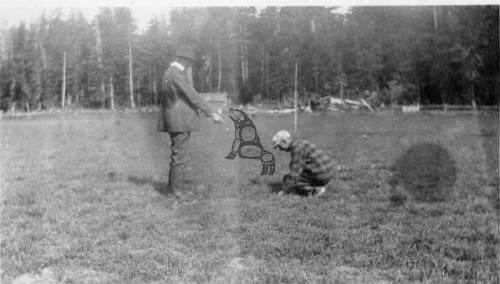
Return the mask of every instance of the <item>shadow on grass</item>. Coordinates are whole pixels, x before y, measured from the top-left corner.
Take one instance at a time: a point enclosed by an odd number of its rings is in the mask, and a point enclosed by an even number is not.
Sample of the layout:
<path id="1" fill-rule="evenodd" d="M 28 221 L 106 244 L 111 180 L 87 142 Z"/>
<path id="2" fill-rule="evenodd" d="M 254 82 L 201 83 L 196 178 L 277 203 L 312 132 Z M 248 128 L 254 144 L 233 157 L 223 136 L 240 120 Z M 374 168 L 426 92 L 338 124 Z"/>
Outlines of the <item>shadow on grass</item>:
<path id="1" fill-rule="evenodd" d="M 277 193 L 281 190 L 282 186 L 282 183 L 280 182 L 271 182 L 267 184 L 268 187 L 272 194 L 273 193 Z"/>
<path id="2" fill-rule="evenodd" d="M 278 193 L 282 188 L 282 182 L 280 182 L 274 181 L 276 182 L 271 182 L 267 184 L 268 187 L 271 193 Z M 308 191 L 295 190 L 294 192 L 288 193 L 290 194 L 304 197 L 308 197 L 310 195 Z"/>
<path id="3" fill-rule="evenodd" d="M 128 176 L 128 182 L 129 182 L 138 186 L 148 185 L 152 186 L 154 190 L 158 191 L 160 194 L 165 195 L 169 195 L 173 194 L 172 190 L 169 187 L 167 182 L 157 181 L 151 178 L 147 177 Z"/>
<path id="4" fill-rule="evenodd" d="M 406 192 L 412 196 L 415 200 L 427 202 L 438 202 L 446 200 L 451 194 L 456 180 L 457 173 L 456 162 L 448 151 L 438 144 L 425 142 L 414 145 L 407 149 L 395 162 L 393 166 L 393 175 L 388 183 L 394 188 L 390 198 L 394 205 L 402 205 L 407 199 L 404 193 L 396 190 L 398 185 L 402 186 Z"/>

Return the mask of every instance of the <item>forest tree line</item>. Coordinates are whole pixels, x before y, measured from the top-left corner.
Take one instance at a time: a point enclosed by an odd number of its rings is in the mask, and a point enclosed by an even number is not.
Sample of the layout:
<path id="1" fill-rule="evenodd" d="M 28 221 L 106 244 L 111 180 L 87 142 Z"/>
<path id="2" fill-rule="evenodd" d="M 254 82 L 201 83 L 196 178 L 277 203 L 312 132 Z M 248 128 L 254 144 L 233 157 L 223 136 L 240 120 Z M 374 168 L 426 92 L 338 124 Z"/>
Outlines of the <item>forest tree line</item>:
<path id="1" fill-rule="evenodd" d="M 23 23 L 1 31 L 0 68 L 0 108 L 5 111 L 14 110 L 38 110 L 57 107 L 107 108 L 149 106 L 157 104 L 160 98 L 162 74 L 174 58 L 176 47 L 187 44 L 194 47 L 196 55 L 193 71 L 194 86 L 201 92 L 227 92 L 235 103 L 248 103 L 260 99 L 271 102 L 282 102 L 292 96 L 294 89 L 294 68 L 298 65 L 298 92 L 303 99 L 314 93 L 320 96 L 330 95 L 346 98 L 367 98 L 374 104 L 470 104 L 473 100 L 479 105 L 497 104 L 500 84 L 499 67 L 499 6 L 421 6 L 417 7 L 352 7 L 348 13 L 336 13 L 335 7 L 268 7 L 260 10 L 250 7 L 177 8 L 172 10 L 168 19 L 152 18 L 145 31 L 139 31 L 129 8 L 102 8 L 90 22 L 79 12 L 63 18 L 58 9 L 27 26 Z"/>

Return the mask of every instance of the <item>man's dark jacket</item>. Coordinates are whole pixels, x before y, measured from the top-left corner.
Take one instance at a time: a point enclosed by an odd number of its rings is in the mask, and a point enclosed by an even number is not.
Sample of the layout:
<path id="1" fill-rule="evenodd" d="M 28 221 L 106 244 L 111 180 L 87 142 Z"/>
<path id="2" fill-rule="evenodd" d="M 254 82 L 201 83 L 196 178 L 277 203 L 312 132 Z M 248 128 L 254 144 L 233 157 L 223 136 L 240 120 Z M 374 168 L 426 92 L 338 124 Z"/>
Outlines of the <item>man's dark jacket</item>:
<path id="1" fill-rule="evenodd" d="M 189 77 L 190 75 L 187 68 L 185 70 L 181 70 L 182 67 L 174 63 L 165 71 L 162 82 L 161 103 L 158 124 L 158 131 L 167 132 L 171 133 L 196 131 L 200 129 L 200 125 L 199 110 L 208 117 L 213 112 L 204 100 L 195 89 Z"/>

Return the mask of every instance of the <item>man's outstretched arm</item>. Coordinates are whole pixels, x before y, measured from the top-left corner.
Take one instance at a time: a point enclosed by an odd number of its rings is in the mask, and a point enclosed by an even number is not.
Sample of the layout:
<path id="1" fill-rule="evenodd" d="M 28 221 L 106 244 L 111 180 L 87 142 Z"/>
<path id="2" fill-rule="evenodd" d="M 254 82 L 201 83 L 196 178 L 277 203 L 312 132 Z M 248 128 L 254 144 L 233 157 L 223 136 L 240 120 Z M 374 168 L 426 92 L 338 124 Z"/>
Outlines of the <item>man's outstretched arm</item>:
<path id="1" fill-rule="evenodd" d="M 188 81 L 186 76 L 182 76 L 180 73 L 176 73 L 175 78 L 175 83 L 182 91 L 186 96 L 186 98 L 192 106 L 204 113 L 206 117 L 212 116 L 214 112 L 205 101 L 201 96 L 195 89 L 193 85 Z"/>

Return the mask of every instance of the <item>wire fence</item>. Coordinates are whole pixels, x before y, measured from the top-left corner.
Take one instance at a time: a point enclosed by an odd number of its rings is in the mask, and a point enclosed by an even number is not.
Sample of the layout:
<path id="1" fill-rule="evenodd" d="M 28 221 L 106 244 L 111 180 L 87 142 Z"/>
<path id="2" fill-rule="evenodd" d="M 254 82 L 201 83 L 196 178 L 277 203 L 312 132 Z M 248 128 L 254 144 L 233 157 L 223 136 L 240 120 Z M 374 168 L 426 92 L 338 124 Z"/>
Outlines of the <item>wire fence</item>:
<path id="1" fill-rule="evenodd" d="M 26 112 L 25 111 L 5 112 L 0 111 L 0 120 L 5 119 L 11 119 L 32 118 L 48 116 L 75 116 L 93 114 L 124 113 L 145 113 L 158 111 L 158 106 L 150 106 L 146 107 L 136 107 L 135 109 L 127 108 L 121 108 L 116 110 L 102 109 L 86 109 L 82 108 L 70 109 L 66 109 L 52 108 L 47 110 Z M 464 113 L 479 113 L 485 111 L 500 111 L 499 105 L 456 105 L 442 104 L 440 105 L 395 105 L 384 108 L 375 109 L 375 113 L 379 112 L 383 112 L 388 110 L 397 112 L 410 113 L 428 112 L 445 113 L 463 112 Z M 211 106 L 221 109 L 228 107 L 230 104 L 230 100 L 227 100 L 226 95 L 217 94 L 211 99 L 207 99 Z M 219 98 L 224 98 L 223 100 L 219 100 Z"/>
<path id="2" fill-rule="evenodd" d="M 407 106 L 403 105 L 395 105 L 390 107 L 394 110 L 399 110 L 405 113 L 433 111 L 434 112 L 468 112 L 491 111 L 499 111 L 499 105 L 477 105 L 473 104 L 469 105 L 458 105 L 442 104 L 440 105 L 411 105 Z"/>

